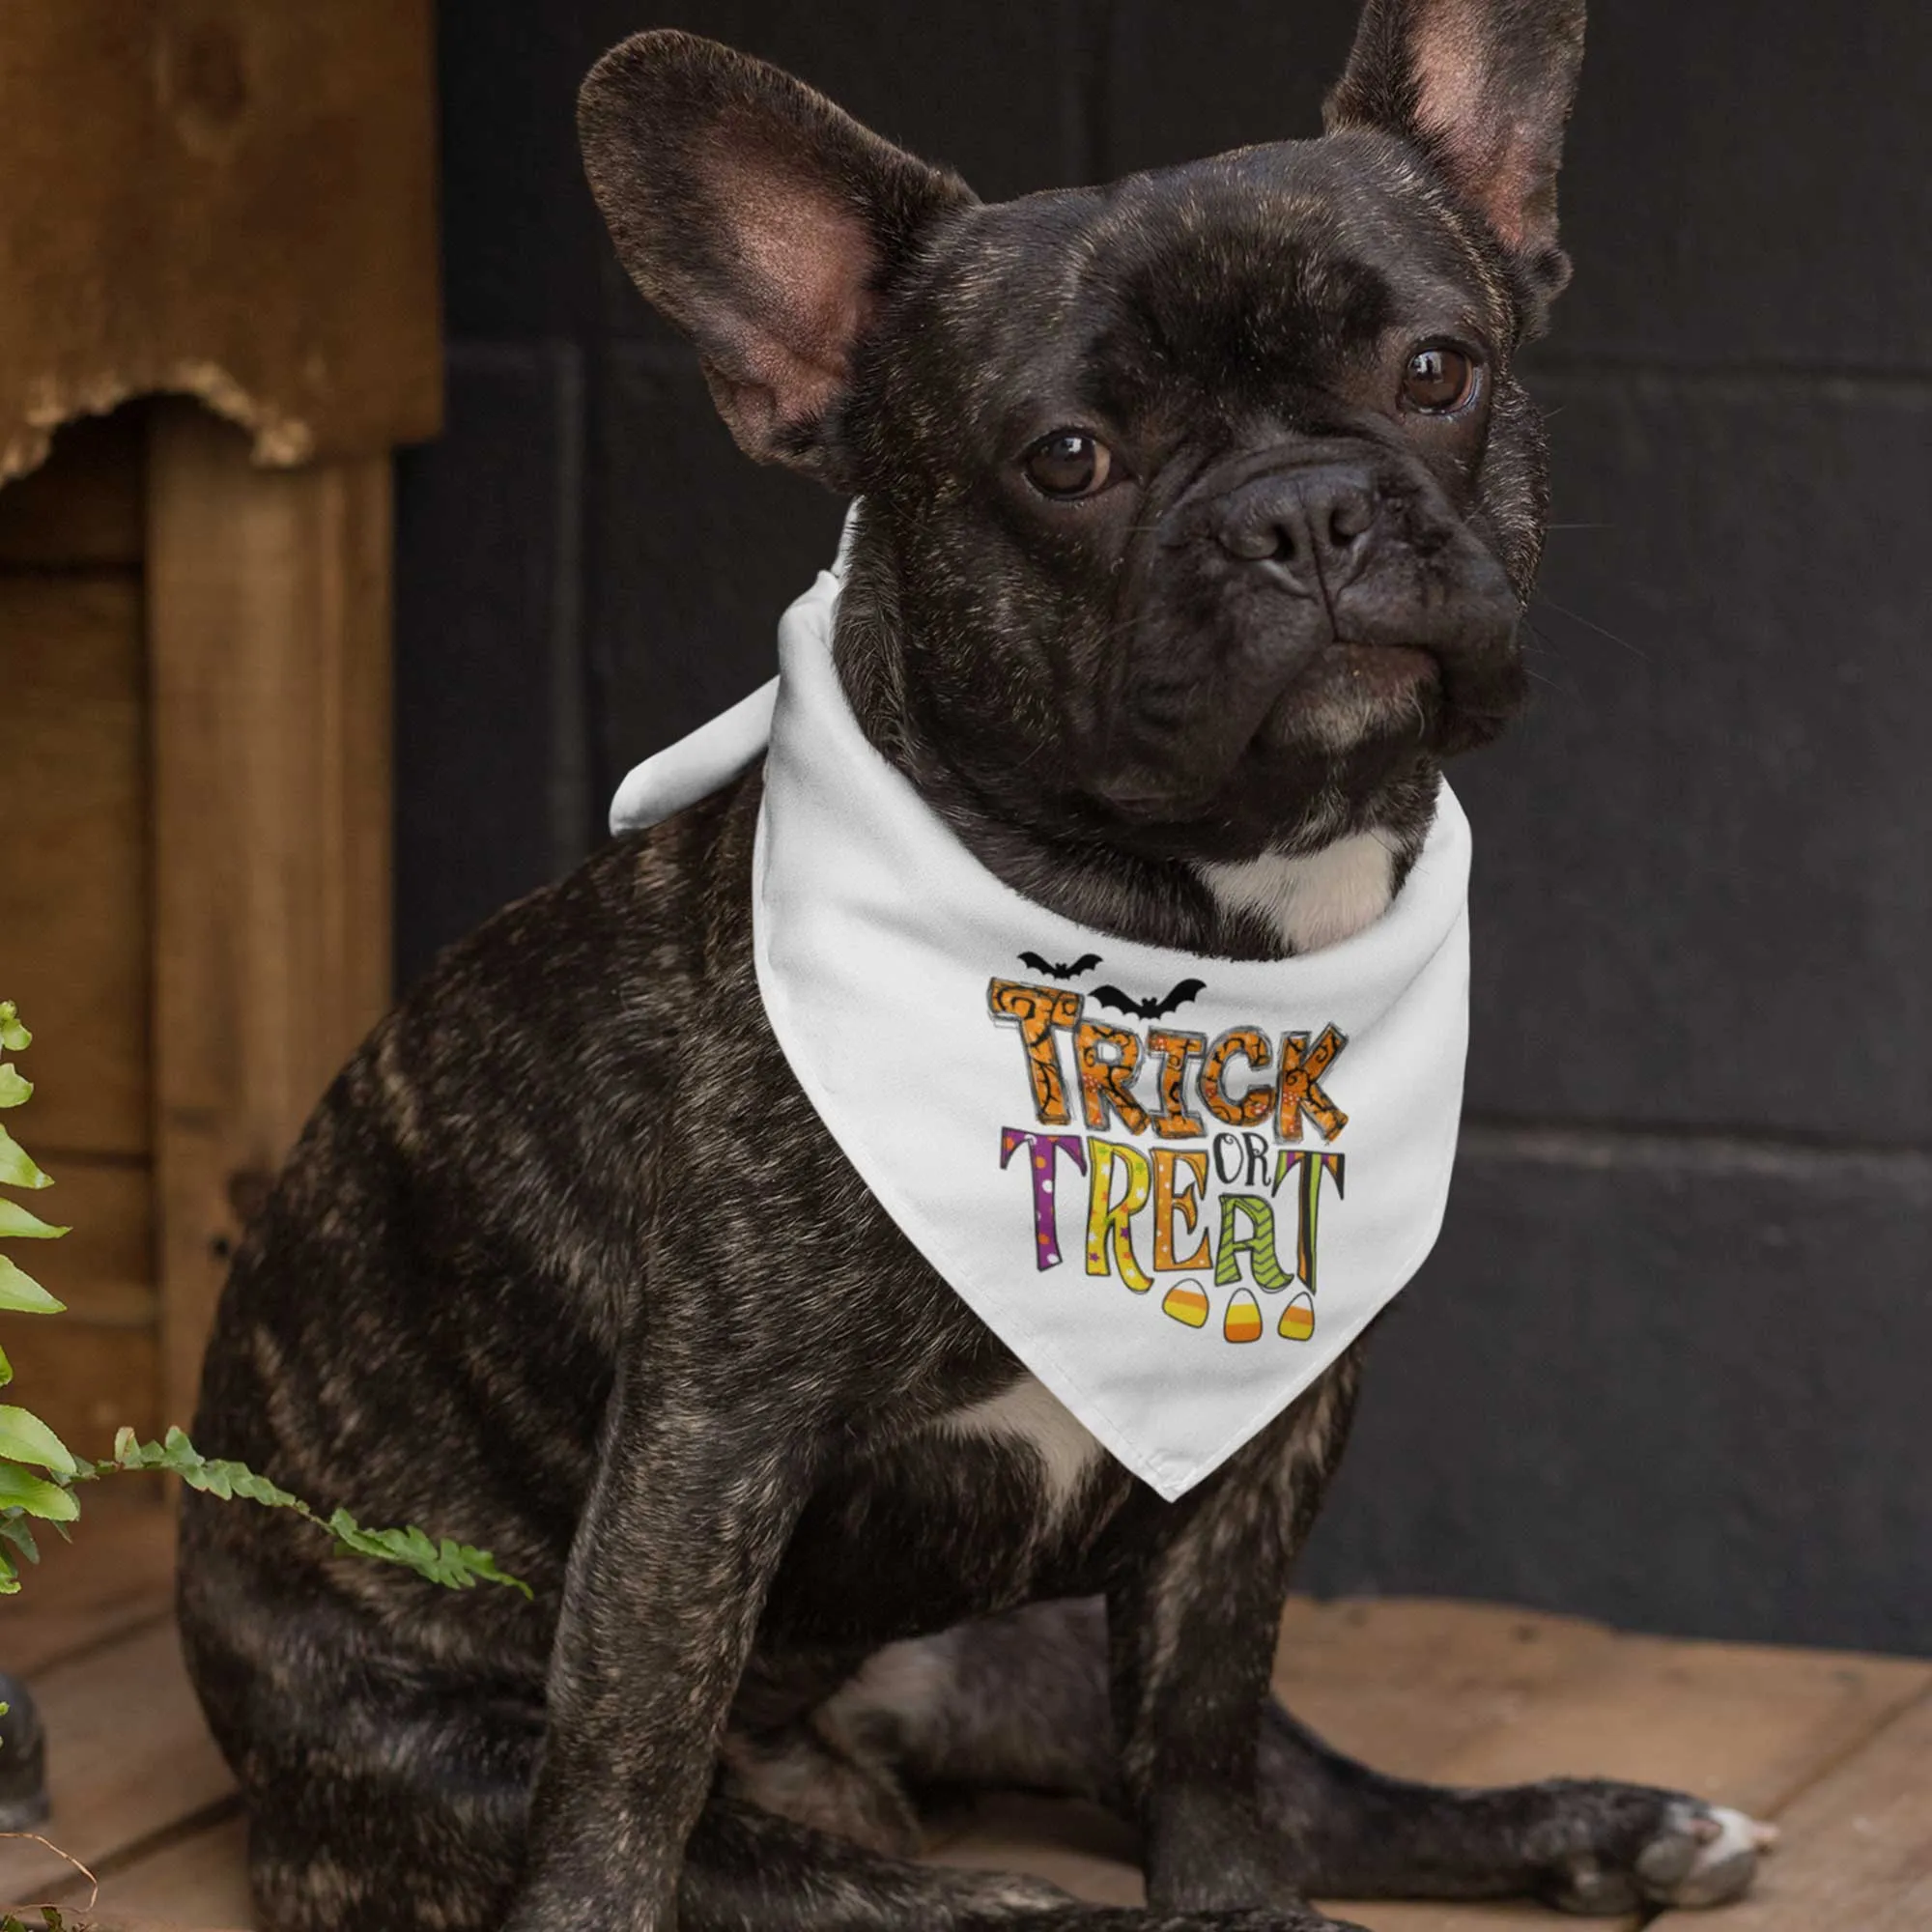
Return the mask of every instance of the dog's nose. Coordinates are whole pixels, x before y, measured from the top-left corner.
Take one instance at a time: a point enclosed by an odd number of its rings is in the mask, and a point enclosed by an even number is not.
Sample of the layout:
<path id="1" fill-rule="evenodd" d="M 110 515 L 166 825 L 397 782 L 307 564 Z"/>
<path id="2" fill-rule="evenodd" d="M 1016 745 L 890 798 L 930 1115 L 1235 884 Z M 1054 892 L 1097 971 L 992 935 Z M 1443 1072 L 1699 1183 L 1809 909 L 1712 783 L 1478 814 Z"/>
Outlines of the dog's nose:
<path id="1" fill-rule="evenodd" d="M 1370 480 L 1355 470 L 1331 466 L 1259 477 L 1231 495 L 1215 529 L 1216 542 L 1231 555 L 1245 562 L 1264 564 L 1289 586 L 1308 594 L 1333 593 L 1359 573 L 1371 548 L 1378 520 L 1377 496 Z"/>

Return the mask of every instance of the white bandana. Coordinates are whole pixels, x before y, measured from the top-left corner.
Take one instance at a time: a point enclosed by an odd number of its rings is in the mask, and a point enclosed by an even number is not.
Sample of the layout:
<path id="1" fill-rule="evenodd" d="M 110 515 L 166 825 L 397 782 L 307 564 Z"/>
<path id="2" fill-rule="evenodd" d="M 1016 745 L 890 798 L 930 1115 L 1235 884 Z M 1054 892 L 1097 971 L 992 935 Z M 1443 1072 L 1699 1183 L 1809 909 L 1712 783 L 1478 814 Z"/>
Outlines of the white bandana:
<path id="1" fill-rule="evenodd" d="M 766 753 L 753 881 L 755 972 L 769 1021 L 803 1090 L 878 1202 L 930 1264 L 1114 1457 L 1169 1500 L 1189 1490 L 1307 1388 L 1403 1287 L 1435 1244 L 1457 1140 L 1467 1027 L 1467 822 L 1445 783 L 1424 852 L 1382 919 L 1349 940 L 1287 961 L 1234 961 L 1134 944 L 1084 928 L 1025 899 L 988 872 L 860 732 L 833 665 L 837 566 L 792 605 L 780 625 L 781 678 L 627 776 L 611 807 L 613 832 L 652 825 L 715 790 Z"/>

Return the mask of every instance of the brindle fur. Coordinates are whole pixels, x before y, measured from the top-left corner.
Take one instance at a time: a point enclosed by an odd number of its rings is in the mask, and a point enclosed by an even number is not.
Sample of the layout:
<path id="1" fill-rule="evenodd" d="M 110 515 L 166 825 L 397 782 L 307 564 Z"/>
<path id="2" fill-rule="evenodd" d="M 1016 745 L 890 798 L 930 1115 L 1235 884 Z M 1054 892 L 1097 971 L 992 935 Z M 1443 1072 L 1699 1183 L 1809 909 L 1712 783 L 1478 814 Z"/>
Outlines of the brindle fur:
<path id="1" fill-rule="evenodd" d="M 1589 1909 L 1682 1895 L 1716 1820 L 1690 1799 L 1605 1783 L 1452 1793 L 1383 1778 L 1331 1752 L 1268 1701 L 1273 1629 L 1355 1399 L 1359 1349 L 1210 1478 L 1170 1506 L 1096 1454 L 1056 1497 L 1033 1444 L 946 1426 L 1023 1374 L 867 1196 L 798 1089 L 764 1020 L 750 961 L 749 879 L 757 772 L 652 833 L 621 839 L 450 952 L 331 1086 L 237 1259 L 210 1349 L 195 1435 L 314 1501 L 486 1545 L 536 1592 L 451 1595 L 328 1548 L 288 1517 L 185 1498 L 180 1608 L 194 1682 L 248 1803 L 252 1868 L 266 1932 L 754 1927 L 1315 1928 L 1309 1894 L 1530 1892 Z M 1036 898 L 1103 930 L 1233 956 L 1279 954 L 1282 934 L 1214 898 L 1199 863 L 1310 851 L 1367 828 L 1411 858 L 1426 831 L 1437 757 L 1494 732 L 1520 694 L 1515 629 L 1543 527 L 1542 446 L 1509 357 L 1563 279 L 1550 185 L 1581 35 L 1581 0 L 1372 0 L 1329 136 L 997 209 L 878 141 L 784 75 L 679 34 L 626 43 L 585 86 L 591 178 L 632 272 L 691 335 L 740 440 L 865 497 L 835 648 L 864 727 L 992 867 Z M 1111 1804 L 1140 1831 L 1151 1912 L 1084 1908 L 1033 1881 L 914 1866 L 915 1791 L 933 1783 L 1058 1787 Z M 1321 473 L 1373 504 L 1374 534 L 1349 582 L 1264 583 L 1224 544 L 1230 517 L 1293 522 Z M 1132 483 L 1075 509 L 1027 497 L 1012 439 L 1078 412 L 1132 453 Z M 1447 328 L 1480 342 L 1491 386 L 1476 421 L 1407 424 L 1378 400 L 1415 336 Z M 1355 680 L 1368 643 L 1423 644 L 1434 671 L 1398 689 Z M 771 243 L 796 229 L 811 245 L 771 268 Z"/>

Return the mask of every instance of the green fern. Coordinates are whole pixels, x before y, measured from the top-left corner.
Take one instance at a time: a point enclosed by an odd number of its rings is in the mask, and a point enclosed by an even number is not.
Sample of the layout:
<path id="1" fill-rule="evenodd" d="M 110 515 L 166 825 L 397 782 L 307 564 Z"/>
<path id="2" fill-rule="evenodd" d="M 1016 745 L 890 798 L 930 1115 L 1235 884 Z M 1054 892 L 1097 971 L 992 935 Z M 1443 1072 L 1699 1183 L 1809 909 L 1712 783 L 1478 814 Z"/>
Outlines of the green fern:
<path id="1" fill-rule="evenodd" d="M 140 1442 L 129 1428 L 117 1433 L 112 1457 L 96 1461 L 75 1458 L 49 1427 L 25 1408 L 0 1405 L 0 1596 L 19 1591 L 19 1564 L 41 1560 L 30 1520 L 49 1522 L 61 1536 L 81 1512 L 74 1486 L 119 1472 L 159 1469 L 211 1495 L 290 1510 L 334 1539 L 336 1551 L 395 1563 L 442 1587 L 464 1589 L 488 1581 L 532 1595 L 526 1583 L 498 1568 L 491 1552 L 445 1538 L 436 1541 L 414 1526 L 398 1529 L 366 1529 L 345 1509 L 323 1519 L 306 1503 L 238 1462 L 204 1458 L 179 1428 L 170 1428 L 161 1442 Z M 0 1256 L 0 1312 L 45 1315 L 62 1313 L 65 1306 L 5 1256 Z M 40 1191 L 54 1183 L 0 1124 L 0 1186 Z M 0 1194 L 0 1238 L 56 1239 L 68 1233 Z M 0 1052 L 22 1053 L 33 1040 L 12 1002 L 0 1002 Z M 10 1062 L 0 1061 L 0 1110 L 17 1107 L 32 1097 L 33 1087 Z M 0 1351 L 0 1387 L 12 1381 L 12 1367 Z M 17 1921 L 3 1919 L 0 1932 L 10 1932 Z"/>

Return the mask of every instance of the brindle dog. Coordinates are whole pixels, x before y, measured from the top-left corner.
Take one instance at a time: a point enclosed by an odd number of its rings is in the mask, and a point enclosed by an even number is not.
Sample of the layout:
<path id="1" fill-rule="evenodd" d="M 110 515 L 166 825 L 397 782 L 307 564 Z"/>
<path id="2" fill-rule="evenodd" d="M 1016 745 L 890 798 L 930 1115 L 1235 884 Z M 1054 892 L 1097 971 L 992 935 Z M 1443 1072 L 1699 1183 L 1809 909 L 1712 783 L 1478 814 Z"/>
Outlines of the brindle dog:
<path id="1" fill-rule="evenodd" d="M 1360 1372 L 1359 1350 L 1180 1502 L 1166 1505 L 1110 1462 L 924 1264 L 861 1185 L 794 1083 L 763 1016 L 752 967 L 749 873 L 757 773 L 664 826 L 618 841 L 448 952 L 332 1085 L 236 1262 L 211 1345 L 195 1435 L 315 1501 L 487 1545 L 536 1592 L 453 1595 L 329 1548 L 285 1515 L 185 1499 L 180 1608 L 195 1683 L 245 1795 L 262 1923 L 271 1930 L 718 1928 L 1321 1928 L 1309 1896 L 1532 1894 L 1584 1912 L 1721 1898 L 1746 1884 L 1758 1842 L 1747 1822 L 1670 1792 L 1584 1780 L 1459 1792 L 1388 1779 L 1335 1753 L 1269 1700 L 1270 1652 L 1292 1568 L 1343 1443 Z M 609 54 L 584 85 L 581 121 L 590 182 L 634 278 L 691 339 L 737 440 L 862 498 L 836 658 L 863 728 L 991 869 L 1036 900 L 1106 931 L 1227 957 L 1281 956 L 1357 929 L 1382 910 L 1426 834 L 1439 757 L 1492 737 L 1520 701 L 1518 626 L 1545 520 L 1544 447 L 1511 360 L 1564 282 L 1554 179 L 1582 43 L 1583 0 L 1370 0 L 1322 137 L 990 207 L 777 71 L 684 34 L 644 33 Z M 1088 1908 L 1035 1881 L 917 1866 L 911 1789 L 937 1784 L 1043 1786 L 1093 1795 L 1139 1829 L 1149 1914 Z"/>

